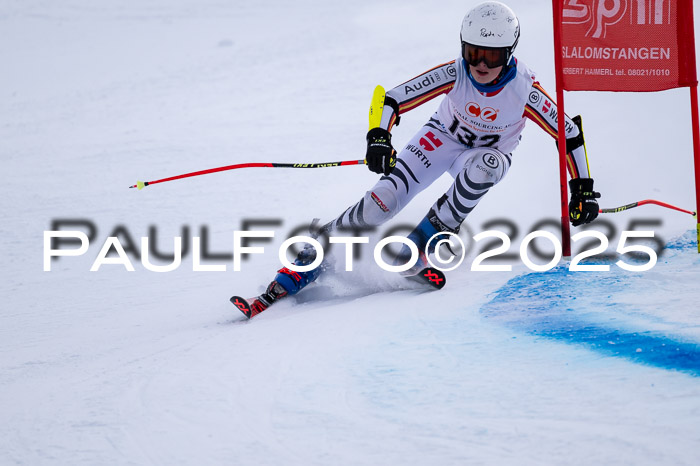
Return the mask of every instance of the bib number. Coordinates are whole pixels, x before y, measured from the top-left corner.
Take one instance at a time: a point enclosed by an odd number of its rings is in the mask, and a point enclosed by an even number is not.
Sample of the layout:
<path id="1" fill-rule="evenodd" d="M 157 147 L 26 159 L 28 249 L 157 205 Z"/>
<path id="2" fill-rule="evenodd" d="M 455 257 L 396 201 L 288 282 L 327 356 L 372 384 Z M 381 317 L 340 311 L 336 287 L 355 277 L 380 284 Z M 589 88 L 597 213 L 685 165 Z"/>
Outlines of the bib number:
<path id="1" fill-rule="evenodd" d="M 493 147 L 500 139 L 500 135 L 485 135 L 479 138 L 479 137 L 465 126 L 461 125 L 457 117 L 453 117 L 453 121 L 450 127 L 448 128 L 451 134 L 457 138 L 461 143 L 471 148 L 476 147 Z M 474 144 L 478 141 L 478 144 Z"/>

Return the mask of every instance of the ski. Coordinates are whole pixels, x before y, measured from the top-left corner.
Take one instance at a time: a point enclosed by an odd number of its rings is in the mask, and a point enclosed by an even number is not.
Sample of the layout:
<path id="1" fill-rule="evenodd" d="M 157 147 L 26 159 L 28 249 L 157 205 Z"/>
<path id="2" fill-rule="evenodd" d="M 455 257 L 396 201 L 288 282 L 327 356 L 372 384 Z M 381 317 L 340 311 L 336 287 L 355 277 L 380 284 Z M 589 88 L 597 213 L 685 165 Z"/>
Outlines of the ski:
<path id="1" fill-rule="evenodd" d="M 232 296 L 229 301 L 247 317 L 250 319 L 267 309 L 272 303 L 268 304 L 262 300 L 260 296 L 252 298 L 244 298 L 240 296 Z"/>
<path id="2" fill-rule="evenodd" d="M 249 319 L 257 315 L 265 310 L 275 302 L 283 297 L 287 296 L 287 292 L 276 281 L 272 281 L 264 293 L 256 297 L 250 298 L 244 298 L 240 296 L 232 296 L 229 301 Z"/>
<path id="3" fill-rule="evenodd" d="M 239 296 L 232 296 L 229 301 L 240 311 L 247 317 L 250 318 L 253 316 L 253 308 L 250 301 L 253 301 L 257 298 L 250 298 L 250 300 Z M 256 315 L 260 312 L 256 312 L 255 315 Z"/>
<path id="4" fill-rule="evenodd" d="M 265 292 L 259 296 L 251 298 L 246 298 L 239 296 L 232 296 L 229 301 L 249 319 L 259 314 L 264 311 L 278 300 L 286 296 L 286 291 L 273 281 Z M 438 290 L 443 288 L 446 283 L 446 278 L 443 272 L 432 267 L 426 267 L 416 274 L 410 275 L 404 275 L 407 279 L 430 287 Z"/>
<path id="5" fill-rule="evenodd" d="M 445 286 L 446 282 L 446 278 L 443 272 L 439 270 L 432 267 L 426 267 L 416 274 L 406 276 L 406 278 L 411 280 L 422 284 L 427 285 L 435 289 L 441 289 Z"/>

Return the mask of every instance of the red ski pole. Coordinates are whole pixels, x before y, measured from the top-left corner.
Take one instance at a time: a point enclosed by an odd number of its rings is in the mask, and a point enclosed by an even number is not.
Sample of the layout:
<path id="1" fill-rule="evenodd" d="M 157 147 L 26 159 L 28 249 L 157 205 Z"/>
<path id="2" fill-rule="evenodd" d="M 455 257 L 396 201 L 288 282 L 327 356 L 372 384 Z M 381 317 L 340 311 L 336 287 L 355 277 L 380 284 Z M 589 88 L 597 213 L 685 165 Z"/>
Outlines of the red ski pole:
<path id="1" fill-rule="evenodd" d="M 651 204 L 678 211 L 697 217 L 697 213 L 692 211 L 686 210 L 660 201 L 648 199 L 636 202 L 622 206 L 614 208 L 604 209 L 600 209 L 598 213 L 615 213 L 624 211 L 633 208 L 644 205 Z"/>
<path id="2" fill-rule="evenodd" d="M 146 182 L 139 181 L 134 185 L 128 188 L 136 188 L 140 190 L 147 186 L 151 185 L 190 177 L 243 168 L 317 168 L 334 167 L 352 165 L 362 165 L 366 163 L 365 160 L 353 160 L 349 161 L 332 162 L 318 163 L 247 163 L 237 164 L 220 167 L 199 171 L 184 174 Z"/>

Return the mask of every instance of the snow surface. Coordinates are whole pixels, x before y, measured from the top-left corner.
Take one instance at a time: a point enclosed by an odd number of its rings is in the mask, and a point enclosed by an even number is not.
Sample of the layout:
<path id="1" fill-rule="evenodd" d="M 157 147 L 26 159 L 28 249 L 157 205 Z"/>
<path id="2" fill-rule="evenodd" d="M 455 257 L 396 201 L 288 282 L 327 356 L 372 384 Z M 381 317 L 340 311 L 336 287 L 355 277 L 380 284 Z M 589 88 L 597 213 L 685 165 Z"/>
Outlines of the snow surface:
<path id="1" fill-rule="evenodd" d="M 354 273 L 335 272 L 301 294 L 247 322 L 228 302 L 229 295 L 259 293 L 279 266 L 275 250 L 290 231 L 317 216 L 328 221 L 357 200 L 377 177 L 362 167 L 309 170 L 253 169 L 204 176 L 135 190 L 125 189 L 136 182 L 242 162 L 319 162 L 362 158 L 369 98 L 376 83 L 390 87 L 457 55 L 459 24 L 469 4 L 447 0 L 437 7 L 413 0 L 378 2 L 167 0 L 88 1 L 6 0 L 0 4 L 0 53 L 4 64 L 0 79 L 3 221 L 0 225 L 2 310 L 0 314 L 0 464 L 236 464 L 240 465 L 381 464 L 697 464 L 700 460 L 700 269 L 691 216 L 651 206 L 606 216 L 597 228 L 610 237 L 611 251 L 631 221 L 654 221 L 657 238 L 669 245 L 651 272 L 630 273 L 613 266 L 610 272 L 566 272 L 567 261 L 548 273 L 531 273 L 516 257 L 513 272 L 469 272 L 475 249 L 441 292 L 423 292 L 363 261 Z M 651 197 L 694 210 L 688 90 L 682 89 L 652 94 L 567 93 L 568 114 L 582 113 L 593 174 L 605 208 Z M 535 223 L 558 216 L 556 151 L 550 137 L 529 124 L 508 177 L 488 194 L 470 217 L 464 232 L 479 233 L 491 219 L 508 219 L 516 224 L 512 252 Z M 207 226 L 210 252 L 231 254 L 233 232 L 247 219 L 278 219 L 275 239 L 234 273 L 229 258 L 207 263 L 227 265 L 227 272 L 193 272 L 191 252 L 174 273 L 150 273 L 134 258 L 135 273 L 113 264 L 88 272 L 105 239 L 121 226 L 139 249 L 139 238 L 148 235 L 161 251 L 172 251 L 173 236 L 200 236 L 200 226 Z M 554 93 L 549 2 L 510 1 L 524 26 L 517 55 L 536 71 L 544 87 Z M 57 219 L 89 219 L 98 229 L 86 256 L 54 259 L 51 272 L 43 272 L 43 232 Z M 451 182 L 446 176 L 415 199 L 391 224 L 414 224 Z M 406 115 L 393 133 L 396 146 L 406 141 L 436 109 L 432 102 Z"/>

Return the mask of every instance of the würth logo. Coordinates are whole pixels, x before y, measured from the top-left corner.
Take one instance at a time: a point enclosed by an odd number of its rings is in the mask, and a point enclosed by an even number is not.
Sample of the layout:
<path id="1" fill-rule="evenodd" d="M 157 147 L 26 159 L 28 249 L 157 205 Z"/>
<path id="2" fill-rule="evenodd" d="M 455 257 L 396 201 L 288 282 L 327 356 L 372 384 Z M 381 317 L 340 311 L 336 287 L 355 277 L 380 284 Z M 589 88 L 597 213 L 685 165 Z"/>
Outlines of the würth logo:
<path id="1" fill-rule="evenodd" d="M 552 104 L 550 101 L 545 99 L 545 101 L 543 104 L 542 108 L 542 112 L 547 113 L 551 110 L 551 106 Z"/>
<path id="2" fill-rule="evenodd" d="M 484 122 L 491 122 L 495 121 L 498 115 L 498 111 L 490 107 L 486 107 L 482 109 L 477 103 L 473 102 L 469 102 L 465 107 L 466 113 L 470 116 L 475 118 L 477 117 L 481 118 Z"/>
<path id="3" fill-rule="evenodd" d="M 443 145 L 442 141 L 438 138 L 435 135 L 432 131 L 428 131 L 419 141 L 420 146 L 427 151 L 432 151 L 439 147 Z"/>
<path id="4" fill-rule="evenodd" d="M 654 25 L 671 24 L 671 12 L 672 4 L 671 0 L 564 0 L 563 13 L 563 24 L 586 24 L 588 28 L 585 37 L 605 38 L 607 34 L 607 28 L 621 22 L 625 17 L 630 18 L 622 23 L 636 25 Z"/>

